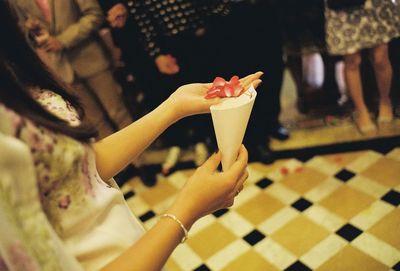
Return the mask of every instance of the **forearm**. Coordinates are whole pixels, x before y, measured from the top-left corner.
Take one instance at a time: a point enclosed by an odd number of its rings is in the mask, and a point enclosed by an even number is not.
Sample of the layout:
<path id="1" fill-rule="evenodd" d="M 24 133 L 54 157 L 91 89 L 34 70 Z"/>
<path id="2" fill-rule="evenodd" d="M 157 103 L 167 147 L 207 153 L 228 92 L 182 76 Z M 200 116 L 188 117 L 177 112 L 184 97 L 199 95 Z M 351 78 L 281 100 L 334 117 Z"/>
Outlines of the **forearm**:
<path id="1" fill-rule="evenodd" d="M 101 177 L 106 180 L 116 175 L 121 170 L 134 160 L 168 127 L 179 119 L 174 111 L 170 101 L 167 100 L 150 113 L 123 129 L 105 138 L 94 144 L 94 147 L 96 155 L 96 161 L 97 169 Z"/>
<path id="2" fill-rule="evenodd" d="M 126 270 L 135 271 L 140 271 L 145 270 L 152 271 L 161 270 L 172 253 L 174 249 L 178 246 L 184 235 L 182 230 L 178 223 L 169 218 L 163 218 L 140 239 L 126 251 L 104 268 L 101 271 L 128 271 Z"/>

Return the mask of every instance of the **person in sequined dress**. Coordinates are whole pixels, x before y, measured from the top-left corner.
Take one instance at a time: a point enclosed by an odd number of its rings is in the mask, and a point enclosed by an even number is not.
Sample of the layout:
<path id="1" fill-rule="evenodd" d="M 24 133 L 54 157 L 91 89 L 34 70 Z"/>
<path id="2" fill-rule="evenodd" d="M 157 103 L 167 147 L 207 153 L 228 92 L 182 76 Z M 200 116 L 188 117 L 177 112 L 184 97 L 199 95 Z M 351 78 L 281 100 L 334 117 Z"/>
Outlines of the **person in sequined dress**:
<path id="1" fill-rule="evenodd" d="M 167 85 L 172 89 L 181 84 L 194 81 L 199 82 L 209 81 L 216 74 L 210 60 L 215 55 L 213 46 L 208 34 L 208 21 L 213 17 L 225 14 L 229 11 L 229 0 L 190 1 L 186 0 L 167 0 L 161 1 L 143 0 L 141 1 L 116 1 L 108 4 L 109 9 L 107 18 L 111 26 L 116 28 L 129 27 L 131 31 L 135 32 L 134 28 L 138 30 L 145 50 L 158 71 L 156 75 L 159 80 L 144 83 L 144 88 L 153 85 L 158 91 L 145 91 L 146 100 L 150 108 L 167 97 L 170 93 L 163 91 Z M 196 118 L 176 125 L 164 134 L 166 145 L 170 147 L 168 154 L 162 166 L 162 172 L 167 175 L 178 161 L 182 148 L 194 146 L 195 157 L 194 162 L 198 165 L 202 163 L 208 155 L 208 151 L 204 141 L 210 142 L 210 136 L 212 132 L 210 120 L 201 117 Z M 154 71 L 143 58 L 139 56 L 139 62 L 144 64 L 145 70 L 150 74 L 154 74 Z M 133 27 L 128 25 L 134 21 Z M 147 78 L 143 73 L 140 77 Z"/>

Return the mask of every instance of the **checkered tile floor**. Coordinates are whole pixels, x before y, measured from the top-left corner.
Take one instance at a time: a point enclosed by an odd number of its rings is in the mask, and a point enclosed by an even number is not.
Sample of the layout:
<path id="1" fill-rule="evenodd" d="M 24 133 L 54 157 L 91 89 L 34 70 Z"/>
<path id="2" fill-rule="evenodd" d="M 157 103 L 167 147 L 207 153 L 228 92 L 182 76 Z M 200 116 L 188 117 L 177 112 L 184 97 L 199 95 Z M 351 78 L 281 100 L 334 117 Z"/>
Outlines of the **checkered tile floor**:
<path id="1" fill-rule="evenodd" d="M 386 154 L 369 151 L 365 151 L 318 156 L 304 162 L 294 159 L 276 161 L 273 165 L 250 164 L 249 168 L 250 176 L 245 188 L 238 197 L 232 209 L 219 211 L 198 221 L 191 230 L 187 242 L 177 248 L 167 264 L 167 270 L 222 270 L 226 271 L 291 270 L 295 271 L 310 270 L 348 270 L 355 271 L 400 270 L 400 147 Z M 133 179 L 122 187 L 129 205 L 134 213 L 140 217 L 146 227 L 150 227 L 158 220 L 157 215 L 163 213 L 193 170 L 177 171 L 167 178 L 159 176 L 157 186 L 150 188 L 144 187 L 139 180 Z"/>

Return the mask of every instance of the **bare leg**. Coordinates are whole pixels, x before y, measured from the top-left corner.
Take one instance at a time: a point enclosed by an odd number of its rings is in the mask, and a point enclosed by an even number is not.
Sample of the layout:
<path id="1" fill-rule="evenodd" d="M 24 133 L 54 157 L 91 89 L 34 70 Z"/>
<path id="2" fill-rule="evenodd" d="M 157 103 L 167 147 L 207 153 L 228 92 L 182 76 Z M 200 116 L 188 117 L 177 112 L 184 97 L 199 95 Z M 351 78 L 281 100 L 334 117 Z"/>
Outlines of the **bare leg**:
<path id="1" fill-rule="evenodd" d="M 345 79 L 344 68 L 345 68 L 344 61 L 337 61 L 335 64 L 335 79 L 338 86 L 340 97 L 337 102 L 339 106 L 343 106 L 348 100 L 347 88 Z"/>
<path id="2" fill-rule="evenodd" d="M 370 54 L 377 81 L 378 88 L 380 97 L 379 106 L 379 115 L 378 120 L 383 121 L 390 121 L 393 119 L 393 115 L 392 106 L 390 98 L 390 93 L 392 78 L 392 69 L 390 61 L 388 55 L 388 48 L 387 44 L 383 44 L 371 49 Z"/>
<path id="3" fill-rule="evenodd" d="M 371 127 L 375 127 L 369 115 L 369 112 L 364 100 L 363 96 L 363 92 L 360 71 L 361 57 L 360 52 L 356 52 L 356 53 L 344 56 L 345 66 L 345 76 L 349 92 L 354 103 L 357 117 L 356 122 L 361 132 L 365 132 L 374 129 Z"/>

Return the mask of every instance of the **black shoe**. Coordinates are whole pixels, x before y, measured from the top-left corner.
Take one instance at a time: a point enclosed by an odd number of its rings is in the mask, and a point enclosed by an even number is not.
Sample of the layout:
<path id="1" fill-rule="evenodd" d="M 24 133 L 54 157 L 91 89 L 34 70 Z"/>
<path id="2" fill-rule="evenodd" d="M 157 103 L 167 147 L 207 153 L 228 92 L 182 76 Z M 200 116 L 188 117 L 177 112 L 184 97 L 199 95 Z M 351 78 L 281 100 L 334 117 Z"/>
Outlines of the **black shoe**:
<path id="1" fill-rule="evenodd" d="M 118 185 L 121 186 L 134 177 L 139 175 L 139 171 L 138 170 L 135 166 L 131 165 L 128 165 L 127 167 L 117 174 L 114 178 Z"/>
<path id="2" fill-rule="evenodd" d="M 271 129 L 270 136 L 278 140 L 283 141 L 289 139 L 290 136 L 289 131 L 288 129 L 281 125 L 279 125 Z"/>
<path id="3" fill-rule="evenodd" d="M 143 166 L 138 169 L 139 173 L 139 177 L 140 177 L 143 184 L 148 187 L 152 187 L 152 186 L 156 185 L 157 181 L 157 172 L 160 172 L 160 168 L 155 166 L 147 165 L 145 166 Z"/>
<path id="4" fill-rule="evenodd" d="M 297 108 L 300 113 L 304 114 L 308 114 L 310 111 L 310 107 L 308 102 L 306 102 L 304 98 L 298 98 L 296 104 L 297 102 Z"/>
<path id="5" fill-rule="evenodd" d="M 267 146 L 263 144 L 258 144 L 250 148 L 249 149 L 249 157 L 250 161 L 259 161 L 265 164 L 272 164 L 275 160 L 275 156 L 272 150 Z"/>

